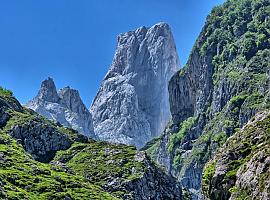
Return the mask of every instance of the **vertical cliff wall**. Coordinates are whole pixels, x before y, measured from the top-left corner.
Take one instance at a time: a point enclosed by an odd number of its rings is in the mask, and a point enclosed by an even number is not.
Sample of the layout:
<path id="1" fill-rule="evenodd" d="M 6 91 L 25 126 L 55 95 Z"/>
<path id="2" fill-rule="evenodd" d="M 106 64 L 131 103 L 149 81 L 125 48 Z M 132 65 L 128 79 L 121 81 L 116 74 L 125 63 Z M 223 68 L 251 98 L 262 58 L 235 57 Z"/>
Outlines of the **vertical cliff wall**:
<path id="1" fill-rule="evenodd" d="M 170 107 L 172 115 L 172 121 L 167 127 L 161 137 L 146 145 L 145 149 L 156 161 L 165 166 L 168 171 L 178 177 L 179 181 L 193 194 L 193 198 L 201 198 L 199 193 L 204 165 L 215 153 L 218 148 L 222 146 L 228 137 L 232 135 L 259 111 L 270 107 L 269 96 L 270 45 L 269 41 L 270 35 L 269 1 L 261 0 L 257 1 L 245 0 L 238 1 L 230 0 L 221 6 L 215 7 L 208 17 L 205 25 L 194 46 L 186 66 L 175 74 L 170 81 L 169 87 Z"/>
<path id="2" fill-rule="evenodd" d="M 138 29 L 119 35 L 117 45 L 116 52 L 111 66 L 103 81 L 91 108 L 95 132 L 101 140 L 103 140 L 120 143 L 132 144 L 140 147 L 153 138 L 160 135 L 168 121 L 170 117 L 168 87 L 168 83 L 173 74 L 177 71 L 180 64 L 172 34 L 169 26 L 165 23 L 159 23 L 150 28 L 142 27 Z"/>

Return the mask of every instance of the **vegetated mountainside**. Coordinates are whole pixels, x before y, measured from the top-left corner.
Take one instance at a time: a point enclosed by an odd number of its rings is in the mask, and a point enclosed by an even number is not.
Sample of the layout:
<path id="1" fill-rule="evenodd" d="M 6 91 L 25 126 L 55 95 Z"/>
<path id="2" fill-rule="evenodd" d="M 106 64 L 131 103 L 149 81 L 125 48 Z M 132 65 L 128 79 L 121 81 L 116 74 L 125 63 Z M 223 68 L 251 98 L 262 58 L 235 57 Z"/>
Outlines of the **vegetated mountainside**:
<path id="1" fill-rule="evenodd" d="M 135 147 L 123 145 L 114 145 L 104 142 L 98 142 L 79 134 L 72 129 L 64 127 L 49 120 L 29 109 L 22 107 L 18 101 L 13 97 L 10 91 L 0 88 L 0 199 L 67 199 L 136 199 L 140 200 L 149 199 L 182 199 L 181 194 L 181 188 L 175 179 L 165 173 L 153 163 L 149 159 L 144 152 L 137 151 Z"/>
<path id="2" fill-rule="evenodd" d="M 153 138 L 159 136 L 170 119 L 168 84 L 171 77 L 179 68 L 180 62 L 177 54 L 174 40 L 169 25 L 165 23 L 159 23 L 149 28 L 143 27 L 119 35 L 118 38 L 116 52 L 114 56 L 112 64 L 104 79 L 91 107 L 95 132 L 101 140 L 134 145 L 140 148 Z"/>
<path id="3" fill-rule="evenodd" d="M 228 139 L 224 145 L 218 152 L 211 161 L 207 163 L 204 172 L 202 184 L 202 188 L 205 199 L 217 199 L 215 200 L 224 199 L 256 199 L 260 200 L 265 199 L 270 199 L 270 110 L 256 114 L 252 120 L 239 131 Z"/>
<path id="4" fill-rule="evenodd" d="M 237 130 L 245 125 L 257 112 L 270 107 L 269 79 L 270 61 L 270 2 L 266 0 L 229 0 L 222 5 L 214 8 L 209 16 L 194 46 L 186 66 L 174 75 L 170 81 L 169 86 L 170 108 L 172 116 L 172 120 L 166 128 L 162 136 L 148 143 L 144 148 L 152 158 L 162 165 L 172 174 L 177 177 L 184 187 L 190 191 L 195 199 L 200 197 L 199 192 L 201 186 L 202 172 L 205 164 L 225 142 L 227 138 L 234 134 Z"/>
<path id="5" fill-rule="evenodd" d="M 96 138 L 94 131 L 92 120 L 92 116 L 84 104 L 81 99 L 78 91 L 69 87 L 66 87 L 57 91 L 54 82 L 52 78 L 47 78 L 49 79 L 43 81 L 40 89 L 37 96 L 31 100 L 26 104 L 26 107 L 29 108 L 50 119 L 60 123 L 65 126 L 72 128 L 76 130 L 80 133 L 87 136 L 92 138 Z"/>

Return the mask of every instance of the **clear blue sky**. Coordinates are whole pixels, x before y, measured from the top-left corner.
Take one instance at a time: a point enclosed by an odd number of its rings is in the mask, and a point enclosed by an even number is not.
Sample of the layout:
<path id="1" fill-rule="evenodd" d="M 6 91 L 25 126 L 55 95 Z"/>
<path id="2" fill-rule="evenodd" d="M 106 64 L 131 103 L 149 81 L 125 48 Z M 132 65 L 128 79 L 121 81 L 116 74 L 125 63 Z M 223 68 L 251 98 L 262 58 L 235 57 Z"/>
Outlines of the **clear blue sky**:
<path id="1" fill-rule="evenodd" d="M 0 85 L 12 90 L 17 98 L 24 103 L 36 95 L 42 80 L 50 76 L 54 79 L 58 88 L 68 85 L 79 90 L 85 104 L 89 107 L 105 74 L 109 67 L 114 54 L 116 43 L 116 38 L 119 33 L 129 31 L 141 26 L 151 26 L 158 22 L 163 21 L 169 23 L 173 32 L 182 65 L 185 63 L 195 41 L 204 23 L 206 18 L 213 6 L 221 4 L 224 0 L 48 0 L 44 1 L 30 0 L 2 0 L 0 4 L 0 70 L 1 74 Z"/>

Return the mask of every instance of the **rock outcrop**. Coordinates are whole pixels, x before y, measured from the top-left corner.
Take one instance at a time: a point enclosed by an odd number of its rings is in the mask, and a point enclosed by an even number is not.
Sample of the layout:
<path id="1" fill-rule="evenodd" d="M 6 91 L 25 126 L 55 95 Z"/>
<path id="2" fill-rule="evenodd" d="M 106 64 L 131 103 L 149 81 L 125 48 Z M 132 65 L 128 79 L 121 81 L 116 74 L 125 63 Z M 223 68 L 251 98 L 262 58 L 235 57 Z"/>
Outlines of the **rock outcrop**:
<path id="1" fill-rule="evenodd" d="M 50 119 L 58 122 L 65 126 L 72 128 L 76 130 L 80 133 L 87 136 L 92 138 L 96 138 L 93 127 L 91 113 L 87 109 L 83 103 L 81 99 L 78 91 L 70 88 L 71 87 L 67 87 L 60 89 L 57 93 L 56 87 L 52 79 L 48 78 L 47 80 L 43 81 L 40 89 L 37 96 L 32 100 L 27 103 L 26 106 L 27 107 Z"/>
<path id="2" fill-rule="evenodd" d="M 214 157 L 206 166 L 204 170 L 203 177 L 202 188 L 205 199 L 219 200 L 220 199 L 254 199 L 270 199 L 270 122 L 270 111 L 264 111 L 266 112 L 259 113 L 249 122 L 243 128 L 243 129 L 228 139 L 227 141 Z"/>
<path id="3" fill-rule="evenodd" d="M 175 199 L 182 199 L 181 187 L 175 178 L 166 174 L 149 159 L 144 152 L 137 151 L 133 146 L 119 145 L 114 145 L 104 142 L 92 142 L 84 144 L 75 145 L 65 152 L 58 154 L 54 161 L 61 166 L 65 166 L 65 170 L 71 170 L 86 177 L 93 182 L 99 185 L 105 190 L 123 199 L 133 200 L 134 199 L 139 200 L 154 199 L 152 200 Z"/>
<path id="4" fill-rule="evenodd" d="M 175 74 L 170 81 L 169 86 L 170 109 L 172 116 L 172 121 L 167 127 L 161 137 L 149 143 L 145 148 L 152 157 L 172 174 L 178 178 L 182 185 L 192 193 L 194 199 L 200 198 L 200 191 L 203 167 L 207 162 L 224 143 L 228 137 L 234 134 L 237 130 L 245 125 L 257 112 L 270 107 L 269 78 L 270 65 L 269 18 L 266 10 L 270 8 L 269 1 L 260 0 L 255 2 L 250 0 L 237 1 L 233 0 L 225 3 L 221 6 L 214 8 L 195 44 L 185 67 Z M 256 42 L 260 33 L 262 37 L 260 42 Z M 261 23 L 261 27 L 256 26 Z"/>
<path id="5" fill-rule="evenodd" d="M 124 199 L 131 200 L 142 200 L 150 199 L 161 200 L 165 199 L 172 200 L 176 199 L 182 200 L 182 194 L 180 185 L 175 178 L 167 174 L 150 160 L 144 152 L 139 151 L 133 146 L 111 144 L 107 142 L 100 141 L 96 141 L 80 134 L 76 131 L 49 120 L 30 109 L 22 107 L 18 101 L 12 96 L 3 96 L 0 92 L 0 110 L 6 117 L 1 117 L 0 132 L 0 199 L 93 199 L 116 200 Z M 49 91 L 46 96 L 54 97 Z"/>
<path id="6" fill-rule="evenodd" d="M 142 27 L 136 30 L 119 35 L 116 52 L 111 66 L 107 74 L 104 79 L 91 108 L 95 132 L 101 140 L 120 143 L 131 144 L 141 147 L 149 140 L 161 134 L 170 117 L 168 94 L 168 82 L 172 75 L 177 71 L 180 64 L 172 34 L 169 26 L 165 23 L 159 23 L 150 28 Z"/>
<path id="7" fill-rule="evenodd" d="M 68 137 L 68 135 L 63 134 L 59 132 L 56 128 L 45 123 L 39 120 L 35 120 L 22 124 L 16 125 L 10 129 L 9 135 L 18 140 L 29 154 L 31 154 L 35 160 L 42 162 L 47 162 L 51 161 L 54 157 L 56 152 L 60 150 L 66 150 L 71 146 L 72 142 Z"/>

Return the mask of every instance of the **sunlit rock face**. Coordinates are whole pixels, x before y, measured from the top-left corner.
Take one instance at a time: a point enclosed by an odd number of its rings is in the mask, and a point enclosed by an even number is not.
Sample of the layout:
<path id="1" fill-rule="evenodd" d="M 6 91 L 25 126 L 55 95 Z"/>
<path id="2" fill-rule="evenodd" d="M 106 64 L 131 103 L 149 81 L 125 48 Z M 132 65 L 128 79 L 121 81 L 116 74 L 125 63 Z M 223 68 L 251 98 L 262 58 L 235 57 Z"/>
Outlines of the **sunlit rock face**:
<path id="1" fill-rule="evenodd" d="M 150 28 L 142 27 L 130 32 L 120 34 L 118 37 L 116 52 L 111 66 L 103 81 L 90 109 L 93 117 L 94 128 L 95 132 L 101 140 L 119 143 L 132 144 L 141 147 L 148 141 L 162 132 L 170 117 L 168 89 L 168 83 L 173 74 L 179 69 L 180 62 L 176 51 L 176 47 L 169 25 L 165 23 L 159 23 Z"/>
<path id="2" fill-rule="evenodd" d="M 65 126 L 72 128 L 85 135 L 92 138 L 96 138 L 94 133 L 91 114 L 83 103 L 81 99 L 78 91 L 70 88 L 71 87 L 66 87 L 57 91 L 53 79 L 49 78 L 43 81 L 40 89 L 37 96 L 27 103 L 26 107 L 30 108 L 42 115 L 48 118 L 58 122 Z"/>

